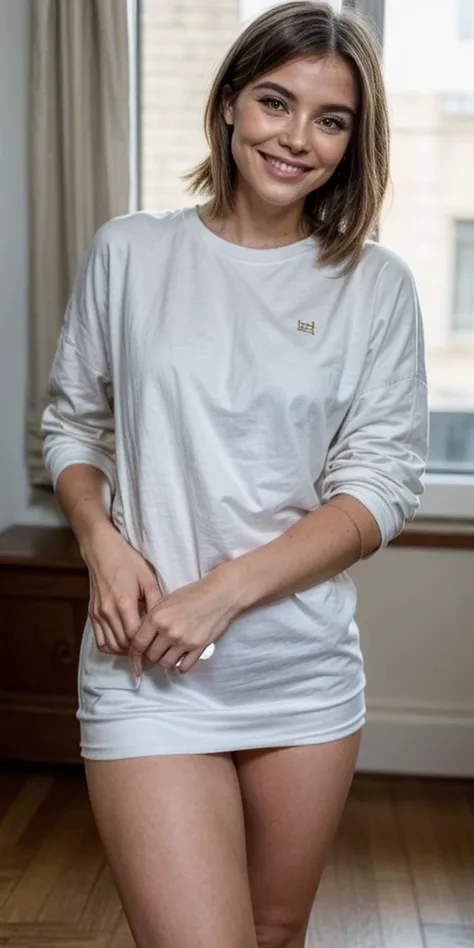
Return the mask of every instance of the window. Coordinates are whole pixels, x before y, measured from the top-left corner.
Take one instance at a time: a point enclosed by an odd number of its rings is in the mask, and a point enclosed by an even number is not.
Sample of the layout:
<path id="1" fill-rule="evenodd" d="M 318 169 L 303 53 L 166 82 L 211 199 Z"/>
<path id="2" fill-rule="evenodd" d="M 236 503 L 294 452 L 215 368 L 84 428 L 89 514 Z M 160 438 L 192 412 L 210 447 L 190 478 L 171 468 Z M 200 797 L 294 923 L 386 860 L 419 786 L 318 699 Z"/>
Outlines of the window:
<path id="1" fill-rule="evenodd" d="M 239 29 L 239 0 L 140 0 L 140 121 L 141 135 L 140 206 L 162 210 L 195 204 L 180 176 L 191 169 L 204 156 L 206 149 L 202 126 L 202 114 L 213 71 L 227 48 L 233 41 Z"/>
<path id="2" fill-rule="evenodd" d="M 473 470 L 472 458 L 474 457 L 474 414 L 470 412 L 454 411 L 437 411 L 432 413 L 430 432 L 430 454 L 432 467 L 440 474 L 471 474 Z"/>
<path id="3" fill-rule="evenodd" d="M 474 328 L 472 275 L 474 210 L 474 75 L 471 44 L 459 41 L 474 39 L 474 0 L 384 0 L 384 66 L 391 113 L 392 139 L 392 185 L 381 219 L 379 239 L 405 258 L 415 274 L 424 315 L 431 414 L 431 444 L 426 494 L 422 504 L 422 514 L 474 515 Z M 276 0 L 137 0 L 139 13 L 139 206 L 161 209 L 194 204 L 180 176 L 193 167 L 206 153 L 201 117 L 212 77 L 221 58 L 246 22 L 273 4 Z M 382 13 L 383 0 L 356 0 L 355 5 Z M 429 487 L 438 479 L 440 492 L 436 497 Z M 334 0 L 334 7 L 339 8 L 342 0 Z"/>
<path id="4" fill-rule="evenodd" d="M 431 417 L 428 474 L 449 478 L 474 476 L 474 187 L 470 168 L 474 167 L 474 75 L 471 52 L 458 42 L 457 20 L 461 7 L 459 0 L 447 0 L 442 4 L 419 0 L 415 3 L 385 0 L 384 66 L 391 116 L 391 188 L 383 211 L 380 227 L 380 240 L 400 254 L 411 265 L 418 287 L 424 318 Z M 474 481 L 469 509 L 464 513 L 474 515 Z M 428 476 L 427 501 L 421 511 L 430 514 Z M 474 0 L 464 4 L 472 12 L 474 25 Z M 453 513 L 447 503 L 444 511 Z"/>
<path id="5" fill-rule="evenodd" d="M 460 40 L 474 40 L 474 4 L 473 0 L 458 0 L 458 35 Z"/>
<path id="6" fill-rule="evenodd" d="M 474 332 L 474 220 L 469 221 L 455 221 L 455 257 L 454 280 L 454 298 L 452 318 L 452 328 L 457 332 Z"/>

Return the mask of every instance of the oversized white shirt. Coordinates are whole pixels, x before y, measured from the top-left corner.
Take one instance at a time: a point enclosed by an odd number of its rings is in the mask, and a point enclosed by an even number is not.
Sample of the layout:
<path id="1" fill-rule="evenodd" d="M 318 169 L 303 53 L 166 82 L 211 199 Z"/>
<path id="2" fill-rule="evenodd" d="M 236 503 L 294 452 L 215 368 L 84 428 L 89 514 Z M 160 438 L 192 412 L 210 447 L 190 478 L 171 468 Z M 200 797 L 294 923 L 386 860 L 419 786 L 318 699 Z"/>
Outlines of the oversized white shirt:
<path id="1" fill-rule="evenodd" d="M 427 403 L 422 321 L 413 277 L 403 260 L 376 242 L 367 242 L 361 261 L 351 274 L 317 264 L 317 245 L 312 238 L 277 249 L 259 250 L 232 244 L 209 231 L 193 208 L 156 214 L 141 212 L 113 220 L 99 230 L 77 279 L 66 314 L 51 377 L 50 402 L 44 414 L 45 462 L 55 484 L 62 469 L 76 461 L 100 467 L 111 486 L 113 521 L 128 541 L 154 565 L 165 593 L 201 578 L 220 563 L 271 541 L 339 492 L 359 499 L 376 518 L 385 546 L 417 511 L 427 449 Z M 255 714 L 255 706 L 308 711 L 333 704 L 361 691 L 365 682 L 354 615 L 356 600 L 353 583 L 346 574 L 237 617 L 219 641 L 214 656 L 177 680 L 159 667 L 154 671 L 157 688 L 166 681 L 166 706 L 228 709 Z M 126 673 L 120 659 L 101 656 L 119 678 Z"/>

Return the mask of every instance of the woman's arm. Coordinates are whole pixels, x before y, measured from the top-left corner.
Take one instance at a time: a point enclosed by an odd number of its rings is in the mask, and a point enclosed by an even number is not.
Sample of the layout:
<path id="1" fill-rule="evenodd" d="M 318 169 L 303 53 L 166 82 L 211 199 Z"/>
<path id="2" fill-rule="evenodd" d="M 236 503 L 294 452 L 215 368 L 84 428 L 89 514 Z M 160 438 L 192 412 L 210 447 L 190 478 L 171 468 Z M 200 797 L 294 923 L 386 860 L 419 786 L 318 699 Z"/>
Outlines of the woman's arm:
<path id="1" fill-rule="evenodd" d="M 73 463 L 62 469 L 56 483 L 55 492 L 57 500 L 67 519 L 77 539 L 82 557 L 86 559 L 88 550 L 97 534 L 103 532 L 116 532 L 111 522 L 104 503 L 104 475 L 99 469 L 89 464 Z"/>
<path id="2" fill-rule="evenodd" d="M 107 652 L 128 652 L 129 642 L 140 625 L 142 603 L 149 609 L 161 599 L 161 592 L 155 571 L 122 537 L 110 521 L 111 500 L 116 486 L 114 410 L 108 339 L 108 315 L 109 249 L 107 236 L 111 225 L 107 225 L 97 233 L 78 275 L 68 305 L 49 381 L 49 402 L 43 414 L 44 453 L 45 465 L 50 474 L 58 501 L 77 538 L 82 556 L 89 570 L 91 592 L 89 612 L 99 648 Z"/>
<path id="3" fill-rule="evenodd" d="M 108 348 L 108 305 L 109 257 L 106 226 L 98 231 L 78 271 L 65 314 L 49 379 L 48 394 L 49 400 L 42 417 L 43 448 L 44 462 L 55 489 L 62 471 L 72 465 L 87 466 L 103 473 L 100 481 L 103 504 L 108 512 L 115 487 L 115 428 L 113 410 L 113 397 Z M 97 486 L 100 473 L 88 475 Z M 89 479 L 87 487 L 93 485 Z"/>
<path id="4" fill-rule="evenodd" d="M 104 505 L 104 477 L 99 469 L 87 464 L 71 464 L 62 470 L 56 484 L 57 499 L 77 538 L 82 556 L 89 570 L 90 582 L 90 593 L 89 614 L 94 630 L 98 648 L 104 652 L 128 654 L 130 642 L 141 623 L 139 603 L 143 600 L 148 610 L 161 600 L 161 592 L 154 572 L 141 556 L 127 544 L 112 524 Z M 140 671 L 139 664 L 135 669 L 138 675 Z"/>
<path id="5" fill-rule="evenodd" d="M 280 537 L 217 568 L 222 582 L 228 584 L 235 615 L 250 608 L 277 600 L 329 580 L 351 566 L 363 556 L 371 554 L 380 546 L 381 540 L 380 530 L 373 516 L 353 497 L 341 494 L 320 508 L 310 512 L 297 524 Z"/>
<path id="6" fill-rule="evenodd" d="M 363 376 L 356 396 L 328 452 L 324 471 L 317 486 L 322 506 L 309 512 L 300 522 L 274 541 L 218 567 L 219 578 L 228 588 L 236 613 L 287 596 L 328 580 L 390 542 L 418 510 L 428 447 L 428 412 L 423 330 L 417 294 L 411 273 L 405 265 L 390 259 L 382 271 L 374 304 L 375 317 Z"/>

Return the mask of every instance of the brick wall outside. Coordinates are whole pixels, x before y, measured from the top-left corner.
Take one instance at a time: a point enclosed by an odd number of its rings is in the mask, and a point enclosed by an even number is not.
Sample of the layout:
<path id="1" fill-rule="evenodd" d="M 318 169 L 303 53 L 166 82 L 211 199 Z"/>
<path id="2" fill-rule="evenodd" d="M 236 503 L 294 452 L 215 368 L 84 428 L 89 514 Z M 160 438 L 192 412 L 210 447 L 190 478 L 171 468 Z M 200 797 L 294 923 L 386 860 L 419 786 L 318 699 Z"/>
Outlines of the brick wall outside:
<path id="1" fill-rule="evenodd" d="M 194 204 L 196 199 L 188 194 L 179 176 L 194 166 L 207 152 L 202 126 L 203 110 L 215 68 L 239 32 L 239 0 L 141 0 L 141 169 L 141 207 L 160 210 Z"/>

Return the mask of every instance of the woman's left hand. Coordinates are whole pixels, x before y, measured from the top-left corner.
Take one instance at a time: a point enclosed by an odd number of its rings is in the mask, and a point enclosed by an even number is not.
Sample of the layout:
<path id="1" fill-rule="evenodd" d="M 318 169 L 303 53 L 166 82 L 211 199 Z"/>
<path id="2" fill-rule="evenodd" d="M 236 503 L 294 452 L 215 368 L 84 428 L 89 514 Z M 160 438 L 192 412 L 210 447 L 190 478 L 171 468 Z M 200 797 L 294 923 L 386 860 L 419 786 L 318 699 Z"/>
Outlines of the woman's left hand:
<path id="1" fill-rule="evenodd" d="M 172 669 L 181 658 L 186 655 L 177 670 L 181 673 L 189 671 L 209 644 L 216 642 L 225 631 L 237 612 L 231 593 L 232 587 L 216 570 L 202 579 L 164 595 L 148 613 L 130 643 L 129 656 L 145 657 L 150 663 L 158 663 L 166 669 Z"/>

